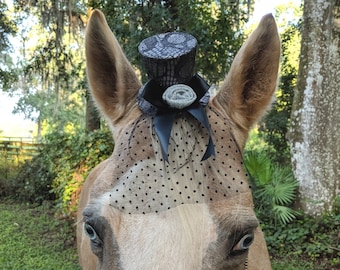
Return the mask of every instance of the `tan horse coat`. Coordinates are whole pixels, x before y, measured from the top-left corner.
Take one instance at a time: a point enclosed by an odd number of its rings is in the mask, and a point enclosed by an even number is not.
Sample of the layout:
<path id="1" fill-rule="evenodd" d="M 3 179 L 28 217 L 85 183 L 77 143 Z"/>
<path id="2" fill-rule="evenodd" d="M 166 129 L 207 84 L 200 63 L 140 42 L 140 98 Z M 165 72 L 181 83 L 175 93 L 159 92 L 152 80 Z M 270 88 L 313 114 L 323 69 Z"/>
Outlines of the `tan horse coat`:
<path id="1" fill-rule="evenodd" d="M 174 269 L 178 270 L 205 269 L 271 269 L 265 241 L 254 213 L 251 191 L 243 171 L 242 152 L 250 129 L 263 114 L 270 102 L 276 86 L 280 52 L 280 43 L 275 22 L 271 15 L 265 16 L 239 52 L 217 95 L 211 99 L 206 109 L 212 131 L 216 155 L 204 161 L 200 161 L 207 144 L 207 131 L 186 113 L 179 115 L 172 129 L 168 163 L 162 160 L 158 139 L 153 130 L 151 117 L 142 114 L 136 103 L 137 94 L 141 84 L 108 26 L 104 15 L 95 9 L 89 22 L 86 37 L 87 72 L 93 98 L 112 129 L 116 148 L 111 157 L 97 166 L 90 174 L 83 187 L 79 204 L 78 216 L 77 239 L 80 262 L 84 269 Z"/>

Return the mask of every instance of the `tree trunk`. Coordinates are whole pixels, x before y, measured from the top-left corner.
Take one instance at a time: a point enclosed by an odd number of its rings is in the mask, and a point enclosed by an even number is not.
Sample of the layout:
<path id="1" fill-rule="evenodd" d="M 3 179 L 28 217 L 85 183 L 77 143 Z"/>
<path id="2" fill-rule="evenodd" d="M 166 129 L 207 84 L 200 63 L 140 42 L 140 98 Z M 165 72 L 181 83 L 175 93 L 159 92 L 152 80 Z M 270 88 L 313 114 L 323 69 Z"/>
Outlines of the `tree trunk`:
<path id="1" fill-rule="evenodd" d="M 94 131 L 95 130 L 100 129 L 100 117 L 97 109 L 92 99 L 88 90 L 87 89 L 86 96 L 86 132 Z"/>
<path id="2" fill-rule="evenodd" d="M 291 148 L 292 163 L 295 176 L 300 183 L 298 206 L 307 213 L 315 216 L 327 211 L 334 209 L 336 197 L 339 196 L 340 168 L 339 156 L 340 152 L 340 113 L 339 109 L 340 99 L 340 57 L 339 53 L 340 41 L 340 0 L 305 0 L 304 7 L 301 52 L 297 88 L 295 92 L 291 118 L 291 124 L 289 137 Z"/>

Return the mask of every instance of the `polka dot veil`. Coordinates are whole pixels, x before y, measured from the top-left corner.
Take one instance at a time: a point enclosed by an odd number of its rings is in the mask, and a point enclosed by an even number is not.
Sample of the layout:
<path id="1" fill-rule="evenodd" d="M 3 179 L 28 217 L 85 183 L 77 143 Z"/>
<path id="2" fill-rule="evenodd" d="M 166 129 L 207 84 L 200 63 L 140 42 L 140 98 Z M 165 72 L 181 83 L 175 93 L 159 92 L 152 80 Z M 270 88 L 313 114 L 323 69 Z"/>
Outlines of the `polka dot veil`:
<path id="1" fill-rule="evenodd" d="M 231 133 L 230 125 L 226 119 L 222 119 L 217 113 L 207 108 L 216 151 L 216 156 L 204 161 L 200 161 L 207 146 L 209 135 L 206 129 L 190 115 L 186 113 L 179 114 L 173 126 L 169 145 L 168 162 L 163 159 L 157 137 L 152 128 L 152 117 L 143 116 L 125 131 L 129 139 L 117 145 L 114 154 L 119 162 L 115 167 L 112 188 L 105 194 L 111 206 L 125 213 L 132 214 L 140 214 L 157 213 L 168 210 L 183 204 L 192 204 L 213 203 L 221 200 L 225 200 L 241 192 L 250 191 L 242 169 L 242 157 L 238 147 Z"/>

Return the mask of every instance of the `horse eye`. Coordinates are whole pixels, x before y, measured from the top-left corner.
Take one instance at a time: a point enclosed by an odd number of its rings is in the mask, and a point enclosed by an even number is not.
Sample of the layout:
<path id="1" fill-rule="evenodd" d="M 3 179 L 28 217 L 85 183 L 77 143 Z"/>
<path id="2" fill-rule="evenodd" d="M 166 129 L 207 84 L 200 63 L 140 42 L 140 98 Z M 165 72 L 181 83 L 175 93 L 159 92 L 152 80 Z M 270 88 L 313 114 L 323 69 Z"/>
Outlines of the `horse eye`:
<path id="1" fill-rule="evenodd" d="M 245 235 L 239 240 L 239 241 L 232 249 L 232 253 L 238 253 L 243 251 L 247 251 L 250 247 L 254 240 L 254 233 L 249 233 Z"/>
<path id="2" fill-rule="evenodd" d="M 102 253 L 103 247 L 103 243 L 98 234 L 94 228 L 94 227 L 89 224 L 90 223 L 85 222 L 84 225 L 84 230 L 86 235 L 90 240 L 92 252 L 97 256 L 99 257 Z"/>
<path id="3" fill-rule="evenodd" d="M 85 222 L 84 227 L 85 233 L 89 239 L 93 242 L 97 240 L 98 236 L 95 230 L 90 224 L 86 223 Z"/>

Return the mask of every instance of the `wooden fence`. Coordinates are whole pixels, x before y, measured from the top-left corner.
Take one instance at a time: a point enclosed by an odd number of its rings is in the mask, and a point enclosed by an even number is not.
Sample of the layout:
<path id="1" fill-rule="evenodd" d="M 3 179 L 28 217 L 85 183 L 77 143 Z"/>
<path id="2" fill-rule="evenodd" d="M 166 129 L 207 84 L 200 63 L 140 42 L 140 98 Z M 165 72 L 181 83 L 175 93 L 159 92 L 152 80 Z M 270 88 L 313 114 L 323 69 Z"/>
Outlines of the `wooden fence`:
<path id="1" fill-rule="evenodd" d="M 39 149 L 42 145 L 43 144 L 39 143 L 31 138 L 19 137 L 1 137 L 0 135 L 0 155 L 5 159 L 9 161 L 23 161 L 29 159 L 30 159 L 37 154 Z"/>

